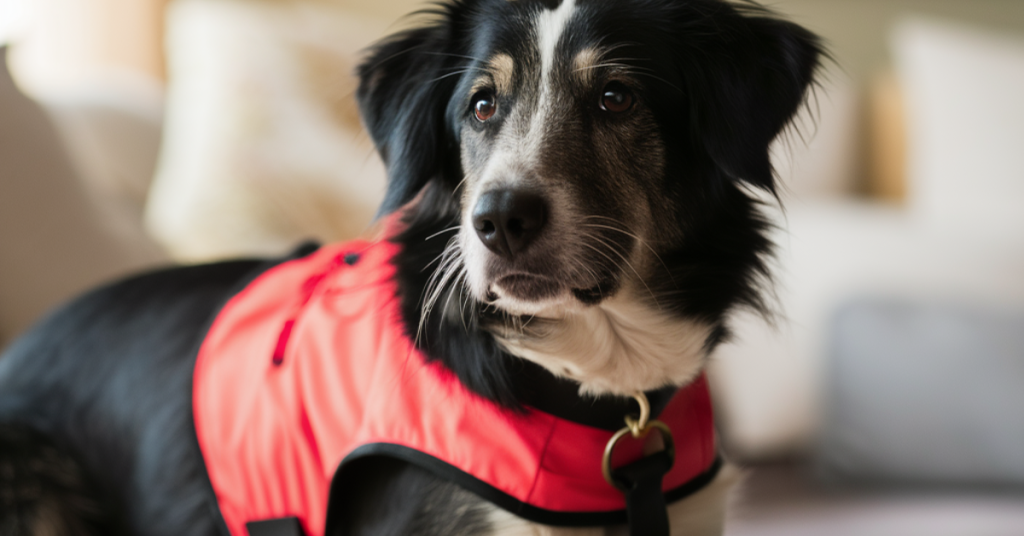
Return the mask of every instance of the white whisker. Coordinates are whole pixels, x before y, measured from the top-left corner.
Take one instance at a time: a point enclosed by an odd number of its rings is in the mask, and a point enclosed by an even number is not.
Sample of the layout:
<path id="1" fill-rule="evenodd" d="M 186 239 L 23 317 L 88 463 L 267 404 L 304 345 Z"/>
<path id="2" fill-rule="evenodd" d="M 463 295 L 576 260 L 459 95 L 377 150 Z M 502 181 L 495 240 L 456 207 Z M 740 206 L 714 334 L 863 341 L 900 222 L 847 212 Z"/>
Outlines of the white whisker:
<path id="1" fill-rule="evenodd" d="M 419 325 L 417 331 L 416 340 L 417 344 L 421 342 L 427 319 L 432 312 L 442 294 L 449 289 L 449 300 L 452 292 L 448 285 L 455 278 L 456 283 L 460 282 L 464 271 L 461 248 L 455 235 L 449 241 L 440 257 L 441 261 L 436 271 L 432 273 L 424 292 L 426 298 L 423 302 L 421 312 Z"/>
<path id="2" fill-rule="evenodd" d="M 646 289 L 648 293 L 654 301 L 656 306 L 661 309 L 660 303 L 655 294 L 644 279 L 639 273 L 628 259 L 611 244 L 596 235 L 588 236 L 606 247 L 621 258 L 623 262 L 636 276 L 638 280 Z M 590 247 L 596 251 L 600 252 L 599 249 L 584 242 L 584 245 Z"/>
<path id="3" fill-rule="evenodd" d="M 428 241 L 441 235 L 445 233 L 457 230 L 462 226 L 456 225 L 457 226 L 450 227 L 437 232 L 425 238 L 424 241 Z"/>
<path id="4" fill-rule="evenodd" d="M 653 247 L 645 240 L 639 236 L 620 227 L 588 223 L 582 223 L 581 225 L 588 227 L 605 229 L 621 233 L 635 240 L 640 244 L 648 249 L 655 257 L 666 269 L 668 272 L 668 266 Z M 593 216 L 584 217 L 585 220 L 590 218 L 607 220 L 616 223 L 621 223 L 611 217 L 593 215 Z"/>

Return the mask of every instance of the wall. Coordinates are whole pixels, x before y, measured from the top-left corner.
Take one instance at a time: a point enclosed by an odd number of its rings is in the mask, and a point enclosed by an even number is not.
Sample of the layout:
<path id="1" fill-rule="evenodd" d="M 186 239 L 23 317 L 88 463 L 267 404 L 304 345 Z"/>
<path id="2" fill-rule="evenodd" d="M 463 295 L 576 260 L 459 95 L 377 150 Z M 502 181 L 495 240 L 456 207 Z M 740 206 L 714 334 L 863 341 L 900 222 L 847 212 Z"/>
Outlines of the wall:
<path id="1" fill-rule="evenodd" d="M 18 69 L 24 71 L 24 62 L 47 63 L 53 67 L 35 73 L 36 77 L 53 77 L 58 67 L 78 71 L 87 66 L 122 66 L 159 79 L 163 74 L 161 21 L 166 0 L 34 0 L 33 10 L 41 17 L 51 20 L 31 43 L 26 44 L 15 59 Z M 858 87 L 865 87 L 874 75 L 888 65 L 887 30 L 902 16 L 913 13 L 953 19 L 1010 32 L 1024 33 L 1024 2 L 1017 0 L 774 0 L 763 3 L 824 36 L 842 68 Z M 404 15 L 428 6 L 423 0 L 321 0 L 343 5 L 361 14 L 397 20 Z M 29 4 L 31 0 L 0 0 L 5 4 Z"/>
<path id="2" fill-rule="evenodd" d="M 1017 0 L 776 0 L 765 3 L 825 37 L 838 62 L 851 79 L 861 87 L 865 86 L 878 71 L 886 69 L 890 62 L 888 50 L 888 32 L 892 25 L 902 17 L 915 14 L 946 18 L 1008 32 L 1024 33 L 1024 2 Z"/>

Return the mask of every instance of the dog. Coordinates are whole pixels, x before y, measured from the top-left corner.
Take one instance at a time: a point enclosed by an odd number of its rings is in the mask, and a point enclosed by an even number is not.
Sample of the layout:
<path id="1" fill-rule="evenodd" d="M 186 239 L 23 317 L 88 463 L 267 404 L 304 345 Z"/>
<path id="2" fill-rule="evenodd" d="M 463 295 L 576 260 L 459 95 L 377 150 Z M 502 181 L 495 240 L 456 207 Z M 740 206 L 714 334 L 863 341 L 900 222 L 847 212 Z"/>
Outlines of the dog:
<path id="1" fill-rule="evenodd" d="M 610 429 L 620 428 L 629 397 L 649 392 L 655 416 L 679 388 L 698 382 L 711 351 L 729 336 L 728 314 L 741 306 L 766 313 L 770 225 L 752 191 L 776 192 L 768 149 L 807 97 L 824 53 L 818 37 L 754 4 L 714 0 L 451 0 L 425 12 L 428 22 L 377 43 L 359 69 L 358 99 L 364 123 L 388 168 L 389 184 L 380 212 L 393 230 L 385 239 L 398 251 L 388 259 L 402 333 L 428 363 L 445 370 L 470 395 L 518 416 L 538 408 L 564 419 Z M 225 534 L 226 529 L 197 436 L 193 412 L 194 372 L 213 318 L 263 275 L 312 257 L 314 248 L 302 248 L 288 259 L 237 261 L 152 272 L 93 291 L 54 313 L 11 346 L 0 362 L 0 534 Z M 625 525 L 571 528 L 548 525 L 503 509 L 432 470 L 397 457 L 369 456 L 345 470 L 346 491 L 331 495 L 324 533 L 354 535 L 626 534 Z M 725 496 L 735 473 L 727 469 L 667 508 L 672 534 L 721 534 Z"/>

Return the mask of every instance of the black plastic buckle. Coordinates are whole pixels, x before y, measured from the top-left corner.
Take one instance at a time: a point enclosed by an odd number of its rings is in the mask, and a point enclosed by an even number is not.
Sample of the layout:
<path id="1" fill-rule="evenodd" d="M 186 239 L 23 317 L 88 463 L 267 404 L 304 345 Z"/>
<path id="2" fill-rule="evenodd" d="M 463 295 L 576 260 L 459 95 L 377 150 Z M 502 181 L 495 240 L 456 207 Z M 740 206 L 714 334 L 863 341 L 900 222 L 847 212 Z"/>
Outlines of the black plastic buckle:
<path id="1" fill-rule="evenodd" d="M 306 536 L 299 521 L 296 517 L 285 518 L 245 523 L 250 536 Z"/>

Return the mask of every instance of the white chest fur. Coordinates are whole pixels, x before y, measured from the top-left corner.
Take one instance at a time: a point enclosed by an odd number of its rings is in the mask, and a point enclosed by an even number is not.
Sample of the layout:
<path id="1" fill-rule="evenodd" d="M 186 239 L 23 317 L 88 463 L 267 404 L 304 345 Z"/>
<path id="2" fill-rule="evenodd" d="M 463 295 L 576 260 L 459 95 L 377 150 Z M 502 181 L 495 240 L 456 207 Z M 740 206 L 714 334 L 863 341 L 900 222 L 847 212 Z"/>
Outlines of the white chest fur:
<path id="1" fill-rule="evenodd" d="M 703 367 L 707 354 L 705 345 L 712 328 L 701 322 L 671 315 L 640 299 L 627 288 L 615 297 L 607 300 L 598 306 L 553 312 L 544 318 L 528 322 L 521 331 L 512 330 L 499 335 L 499 340 L 510 353 L 537 363 L 557 375 L 571 378 L 581 383 L 581 391 L 586 394 L 612 394 L 628 396 L 640 391 L 658 388 L 670 384 L 683 385 L 695 378 Z"/>

